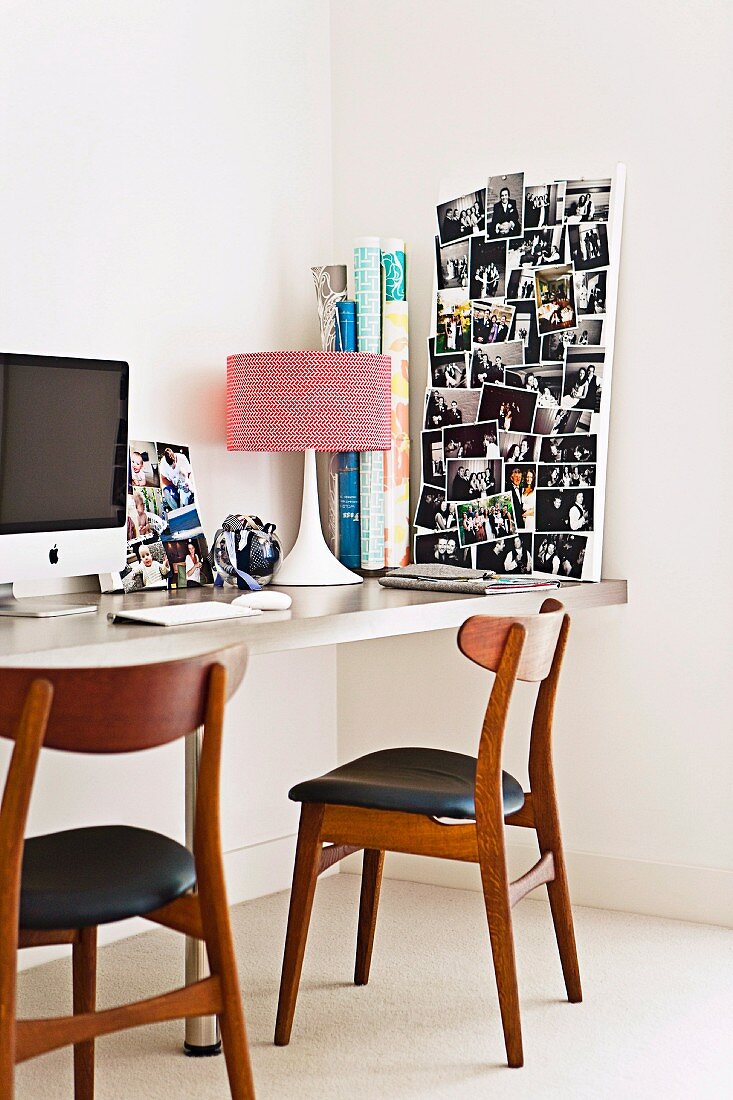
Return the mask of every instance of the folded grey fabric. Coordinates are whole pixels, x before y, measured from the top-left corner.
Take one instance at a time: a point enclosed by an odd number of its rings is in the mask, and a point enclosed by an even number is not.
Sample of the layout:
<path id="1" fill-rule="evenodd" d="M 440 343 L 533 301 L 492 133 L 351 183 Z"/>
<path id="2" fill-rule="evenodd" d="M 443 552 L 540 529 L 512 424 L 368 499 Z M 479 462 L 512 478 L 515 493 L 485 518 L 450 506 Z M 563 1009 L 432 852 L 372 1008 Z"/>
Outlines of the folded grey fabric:
<path id="1" fill-rule="evenodd" d="M 392 570 L 379 580 L 380 585 L 388 587 L 432 591 L 439 591 L 483 595 L 491 582 L 493 574 L 480 570 L 440 564 L 428 564 L 426 565 L 411 565 Z"/>

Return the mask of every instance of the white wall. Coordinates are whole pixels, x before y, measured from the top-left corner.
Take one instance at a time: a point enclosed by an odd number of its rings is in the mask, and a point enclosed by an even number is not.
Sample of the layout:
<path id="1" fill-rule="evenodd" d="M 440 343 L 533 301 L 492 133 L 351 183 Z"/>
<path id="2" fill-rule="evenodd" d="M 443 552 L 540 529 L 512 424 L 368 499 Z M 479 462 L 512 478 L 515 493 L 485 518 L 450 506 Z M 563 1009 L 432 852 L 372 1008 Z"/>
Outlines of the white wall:
<path id="1" fill-rule="evenodd" d="M 327 2 L 265 4 L 230 0 L 202 3 L 155 0 L 36 2 L 3 4 L 0 79 L 0 347 L 13 350 L 129 359 L 132 373 L 130 424 L 133 436 L 190 442 L 200 490 L 202 520 L 209 533 L 230 510 L 253 511 L 277 523 L 289 547 L 300 515 L 301 457 L 226 454 L 224 431 L 225 362 L 228 352 L 317 345 L 318 332 L 310 265 L 332 257 L 329 15 Z M 224 770 L 223 817 L 232 899 L 282 888 L 290 882 L 297 810 L 286 798 L 288 787 L 314 767 L 326 769 L 335 755 L 335 655 L 329 649 L 255 659 L 230 711 Z M 31 832 L 115 819 L 134 821 L 181 835 L 183 769 L 181 744 L 144 756 L 103 762 L 47 755 L 43 760 L 30 819 Z M 323 685 L 320 691 L 301 692 L 303 682 Z"/>
<path id="2" fill-rule="evenodd" d="M 654 0 L 602 4 L 592 0 L 569 0 L 555 9 L 531 0 L 443 3 L 412 0 L 352 0 L 332 5 L 334 204 L 336 254 L 346 255 L 354 236 L 373 232 L 406 237 L 411 308 L 413 479 L 419 477 L 419 413 L 426 374 L 424 342 L 429 326 L 435 199 L 442 178 L 483 179 L 490 172 L 525 169 L 529 180 L 609 173 L 617 159 L 628 166 L 609 458 L 604 574 L 629 578 L 630 606 L 576 616 L 558 714 L 557 758 L 561 806 L 577 901 L 714 921 L 732 919 L 731 875 L 730 628 L 730 404 L 730 142 L 731 77 L 728 52 L 733 10 L 726 0 L 677 6 Z M 454 638 L 442 634 L 345 648 L 340 653 L 340 756 L 347 758 L 373 747 L 418 739 L 474 751 L 488 684 L 454 654 Z M 422 876 L 436 871 L 404 858 L 393 863 L 394 873 Z M 520 770 L 523 754 L 515 739 L 509 743 L 508 760 Z"/>

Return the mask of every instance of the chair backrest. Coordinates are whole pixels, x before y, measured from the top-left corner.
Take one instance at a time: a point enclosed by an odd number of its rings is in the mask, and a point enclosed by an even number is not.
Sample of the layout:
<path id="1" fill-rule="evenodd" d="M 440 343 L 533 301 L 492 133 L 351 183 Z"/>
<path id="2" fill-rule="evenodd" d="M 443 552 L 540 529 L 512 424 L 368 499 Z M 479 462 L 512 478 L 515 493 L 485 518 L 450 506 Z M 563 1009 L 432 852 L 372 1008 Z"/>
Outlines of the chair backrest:
<path id="1" fill-rule="evenodd" d="M 521 681 L 536 682 L 544 680 L 550 672 L 564 617 L 564 606 L 555 599 L 544 600 L 539 615 L 516 617 L 473 616 L 464 623 L 458 633 L 458 645 L 462 653 L 477 664 L 493 672 L 498 672 L 512 629 L 518 626 L 525 633 L 515 677 Z"/>
<path id="2" fill-rule="evenodd" d="M 246 648 L 238 645 L 186 659 L 152 664 L 71 669 L 0 668 L 0 737 L 13 740 L 25 701 L 34 681 L 48 681 L 53 687 L 53 697 L 44 740 L 44 747 L 87 753 L 116 753 L 136 751 L 164 744 L 189 734 L 204 723 L 210 673 L 214 665 L 222 665 L 227 671 L 227 696 L 231 695 L 241 681 L 245 671 L 247 658 Z"/>
<path id="3" fill-rule="evenodd" d="M 518 680 L 540 684 L 534 711 L 529 750 L 529 770 L 531 785 L 534 790 L 539 776 L 547 770 L 551 754 L 552 721 L 556 691 L 569 627 L 569 618 L 562 604 L 552 598 L 542 604 L 539 615 L 513 618 L 472 617 L 463 624 L 458 635 L 459 649 L 471 660 L 496 674 L 484 718 L 479 746 L 476 779 L 476 809 L 481 828 L 494 828 L 503 817 L 492 816 L 490 806 L 501 807 L 501 760 L 504 732 L 514 684 Z"/>

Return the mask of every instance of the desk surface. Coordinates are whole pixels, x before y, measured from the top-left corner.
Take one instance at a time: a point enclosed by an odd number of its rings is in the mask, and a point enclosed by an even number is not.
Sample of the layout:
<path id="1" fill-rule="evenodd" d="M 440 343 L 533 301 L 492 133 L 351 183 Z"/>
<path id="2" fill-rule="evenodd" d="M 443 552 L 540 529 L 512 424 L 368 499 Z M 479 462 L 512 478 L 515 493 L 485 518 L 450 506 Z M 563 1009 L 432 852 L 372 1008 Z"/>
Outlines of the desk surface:
<path id="1" fill-rule="evenodd" d="M 139 663 L 150 660 L 183 658 L 230 644 L 244 642 L 253 655 L 457 627 L 472 614 L 514 615 L 535 613 L 548 595 L 561 599 L 571 613 L 583 609 L 627 603 L 627 581 L 607 580 L 597 583 L 566 582 L 559 590 L 490 597 L 388 589 L 371 579 L 358 586 L 286 589 L 294 599 L 291 609 L 246 619 L 172 628 L 109 623 L 107 617 L 110 612 L 173 602 L 219 599 L 229 603 L 238 593 L 233 589 L 189 589 L 185 596 L 167 592 L 126 595 L 75 594 L 65 597 L 49 597 L 49 602 L 98 602 L 98 613 L 47 619 L 0 619 L 0 665 L 75 666 Z"/>

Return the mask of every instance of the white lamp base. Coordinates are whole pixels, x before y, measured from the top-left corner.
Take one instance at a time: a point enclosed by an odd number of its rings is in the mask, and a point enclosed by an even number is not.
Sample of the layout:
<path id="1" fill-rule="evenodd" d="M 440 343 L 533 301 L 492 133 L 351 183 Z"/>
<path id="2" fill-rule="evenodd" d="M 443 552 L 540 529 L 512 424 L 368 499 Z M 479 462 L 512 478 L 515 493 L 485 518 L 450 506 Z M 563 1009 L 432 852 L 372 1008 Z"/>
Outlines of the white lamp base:
<path id="1" fill-rule="evenodd" d="M 320 517 L 316 471 L 315 450 L 307 449 L 304 456 L 304 482 L 300 529 L 294 546 L 283 562 L 272 583 L 276 585 L 293 587 L 306 586 L 329 586 L 358 584 L 363 582 L 363 578 L 350 570 L 337 560 L 328 547 L 323 536 Z"/>

